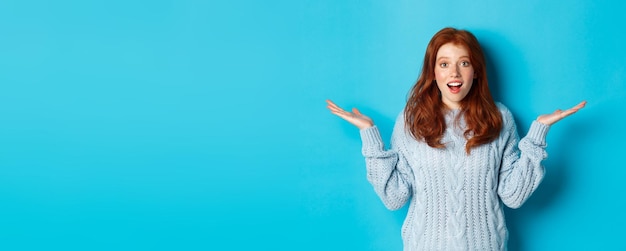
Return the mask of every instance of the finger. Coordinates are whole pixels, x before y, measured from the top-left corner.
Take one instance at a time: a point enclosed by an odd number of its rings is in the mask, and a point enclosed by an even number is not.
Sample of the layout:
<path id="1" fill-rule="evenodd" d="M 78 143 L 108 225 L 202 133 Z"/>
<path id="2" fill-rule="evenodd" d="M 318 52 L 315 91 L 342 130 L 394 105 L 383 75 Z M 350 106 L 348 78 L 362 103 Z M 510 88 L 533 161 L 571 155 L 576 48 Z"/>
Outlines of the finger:
<path id="1" fill-rule="evenodd" d="M 336 104 L 330 100 L 328 98 L 326 101 L 328 105 L 335 106 L 336 106 Z"/>
<path id="2" fill-rule="evenodd" d="M 332 110 L 343 111 L 344 111 L 343 109 L 331 101 L 329 100 L 327 100 L 328 105 L 327 107 Z"/>
<path id="3" fill-rule="evenodd" d="M 562 118 L 564 118 L 576 112 L 577 111 L 573 110 L 569 109 L 571 110 L 567 110 L 561 113 L 560 116 Z"/>
<path id="4" fill-rule="evenodd" d="M 338 107 L 335 103 L 329 100 L 326 100 L 327 104 L 328 104 L 327 107 L 332 108 L 330 107 L 334 108 Z"/>
<path id="5" fill-rule="evenodd" d="M 339 108 L 339 106 L 335 104 L 335 103 L 330 100 L 326 100 L 327 103 L 329 107 L 338 108 Z"/>
<path id="6" fill-rule="evenodd" d="M 558 114 L 561 119 L 571 115 L 581 109 L 586 105 L 586 101 L 583 101 L 581 102 L 575 106 L 567 110 L 563 111 L 559 109 L 558 108 L 555 112 L 555 114 Z"/>
<path id="7" fill-rule="evenodd" d="M 359 115 L 357 116 L 362 116 L 362 114 L 357 108 L 353 108 L 352 110 L 354 114 Z"/>
<path id="8" fill-rule="evenodd" d="M 561 116 L 564 117 L 566 117 L 572 114 L 573 114 L 579 110 L 577 109 L 572 109 L 574 108 L 570 109 L 569 109 L 563 112 L 562 112 Z"/>
<path id="9" fill-rule="evenodd" d="M 326 107 L 329 109 L 333 111 L 339 111 L 337 112 L 344 111 L 344 110 L 339 107 L 335 105 L 330 105 L 330 104 Z"/>
<path id="10" fill-rule="evenodd" d="M 339 115 L 345 117 L 349 117 L 353 116 L 353 114 L 347 111 L 346 111 L 341 108 L 337 106 L 328 106 L 328 107 L 334 114 Z"/>
<path id="11" fill-rule="evenodd" d="M 354 114 L 344 110 L 341 108 L 337 106 L 329 106 L 328 108 L 335 114 L 340 116 L 345 119 L 352 117 L 354 117 Z"/>
<path id="12" fill-rule="evenodd" d="M 350 114 L 345 112 L 346 111 L 341 112 L 343 111 L 332 111 L 331 109 L 331 113 L 345 120 L 349 120 L 351 117 L 351 115 Z"/>
<path id="13" fill-rule="evenodd" d="M 584 107 L 584 103 L 582 103 L 578 105 L 563 112 L 561 115 L 563 118 L 573 114 L 577 112 L 579 110 Z"/>
<path id="14" fill-rule="evenodd" d="M 575 112 L 581 109 L 585 106 L 587 102 L 585 101 L 583 101 L 573 107 L 567 110 L 568 111 L 573 111 Z"/>
<path id="15" fill-rule="evenodd" d="M 581 102 L 572 108 L 570 109 L 574 109 L 577 110 L 581 109 L 586 106 L 587 101 L 583 101 Z"/>
<path id="16" fill-rule="evenodd" d="M 332 110 L 331 108 L 331 113 L 332 113 L 345 119 L 351 116 L 350 115 L 350 114 L 344 111 L 336 110 Z"/>
<path id="17" fill-rule="evenodd" d="M 326 107 L 332 111 L 337 111 L 342 110 L 342 109 L 338 107 L 338 106 L 331 102 L 329 102 Z"/>
<path id="18" fill-rule="evenodd" d="M 585 101 L 583 101 L 581 102 L 575 106 L 569 109 L 570 110 L 577 111 L 585 107 L 587 102 Z"/>

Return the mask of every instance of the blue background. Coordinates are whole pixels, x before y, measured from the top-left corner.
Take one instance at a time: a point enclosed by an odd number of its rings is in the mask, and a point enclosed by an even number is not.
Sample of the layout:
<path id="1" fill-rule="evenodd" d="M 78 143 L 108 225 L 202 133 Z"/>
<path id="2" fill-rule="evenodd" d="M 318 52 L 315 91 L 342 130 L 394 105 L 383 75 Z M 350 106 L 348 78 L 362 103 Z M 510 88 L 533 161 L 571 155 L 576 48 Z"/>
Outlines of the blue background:
<path id="1" fill-rule="evenodd" d="M 487 56 L 490 81 L 495 97 L 513 110 L 523 136 L 535 116 L 587 100 L 588 107 L 554 126 L 548 136 L 547 177 L 533 196 L 521 209 L 506 211 L 510 233 L 510 250 L 626 250 L 623 237 L 626 171 L 623 160 L 626 86 L 624 1 L 391 1 L 278 1 L 144 1 L 98 0 L 28 1 L 6 0 L 0 2 L 0 250 L 401 250 L 400 228 L 407 210 L 387 211 L 367 182 L 357 129 L 326 111 L 324 99 L 330 99 L 347 108 L 355 106 L 374 119 L 388 141 L 395 116 L 403 109 L 408 91 L 417 78 L 426 45 L 434 33 L 447 25 L 470 30 L 480 39 Z"/>

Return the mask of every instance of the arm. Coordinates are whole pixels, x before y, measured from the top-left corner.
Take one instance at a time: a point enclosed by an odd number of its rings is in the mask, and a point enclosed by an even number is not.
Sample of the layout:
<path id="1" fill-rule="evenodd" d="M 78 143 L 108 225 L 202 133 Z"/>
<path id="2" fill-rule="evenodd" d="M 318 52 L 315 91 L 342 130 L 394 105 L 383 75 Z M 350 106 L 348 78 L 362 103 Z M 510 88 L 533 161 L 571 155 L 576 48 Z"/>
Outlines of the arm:
<path id="1" fill-rule="evenodd" d="M 536 121 L 533 122 L 527 136 L 520 141 L 517 132 L 516 127 L 511 114 L 507 112 L 504 117 L 505 122 L 503 132 L 505 135 L 505 146 L 500 168 L 498 187 L 497 192 L 504 204 L 512 208 L 519 208 L 526 201 L 539 185 L 544 175 L 544 168 L 540 163 L 547 155 L 545 150 L 546 144 L 545 139 L 549 126 L 543 124 Z"/>
<path id="2" fill-rule="evenodd" d="M 396 123 L 392 139 L 392 148 L 388 150 L 384 150 L 384 144 L 380 136 L 379 131 L 376 126 L 360 130 L 363 146 L 362 152 L 365 157 L 368 181 L 371 183 L 375 191 L 387 208 L 391 210 L 396 210 L 402 207 L 410 198 L 413 180 L 413 174 L 401 150 L 402 144 L 402 120 L 400 117 Z"/>
<path id="3" fill-rule="evenodd" d="M 327 100 L 327 108 L 334 114 L 349 122 L 359 128 L 361 137 L 363 144 L 362 152 L 365 158 L 366 164 L 368 181 L 372 184 L 375 190 L 387 208 L 393 210 L 401 208 L 408 200 L 411 194 L 411 186 L 413 175 L 400 149 L 403 145 L 404 140 L 402 136 L 404 122 L 402 116 L 398 117 L 392 138 L 392 148 L 386 151 L 379 131 L 370 118 L 362 114 L 355 108 L 350 113 L 344 110 L 329 100 Z"/>
<path id="4" fill-rule="evenodd" d="M 573 114 L 585 106 L 587 102 L 583 101 L 577 105 L 565 111 L 557 110 L 554 113 L 540 116 L 532 124 L 526 137 L 521 140 L 519 140 L 515 123 L 512 115 L 507 109 L 503 114 L 504 126 L 503 131 L 504 139 L 506 140 L 500 168 L 499 179 L 497 191 L 503 203 L 512 208 L 518 208 L 526 201 L 535 190 L 541 181 L 544 175 L 544 168 L 540 162 L 547 157 L 546 149 L 546 135 L 550 126 L 564 118 Z"/>

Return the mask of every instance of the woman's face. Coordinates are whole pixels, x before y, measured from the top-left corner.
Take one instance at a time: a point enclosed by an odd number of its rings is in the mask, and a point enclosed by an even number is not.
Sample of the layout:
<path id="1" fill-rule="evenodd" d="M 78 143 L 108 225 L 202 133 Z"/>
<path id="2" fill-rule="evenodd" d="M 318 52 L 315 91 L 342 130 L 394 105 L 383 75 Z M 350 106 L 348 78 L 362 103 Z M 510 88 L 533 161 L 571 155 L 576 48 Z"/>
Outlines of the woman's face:
<path id="1" fill-rule="evenodd" d="M 452 109 L 456 109 L 460 108 L 460 103 L 468 94 L 472 86 L 474 78 L 474 69 L 471 63 L 468 51 L 463 46 L 447 43 L 440 47 L 436 55 L 435 72 L 435 80 L 440 91 L 443 103 Z"/>

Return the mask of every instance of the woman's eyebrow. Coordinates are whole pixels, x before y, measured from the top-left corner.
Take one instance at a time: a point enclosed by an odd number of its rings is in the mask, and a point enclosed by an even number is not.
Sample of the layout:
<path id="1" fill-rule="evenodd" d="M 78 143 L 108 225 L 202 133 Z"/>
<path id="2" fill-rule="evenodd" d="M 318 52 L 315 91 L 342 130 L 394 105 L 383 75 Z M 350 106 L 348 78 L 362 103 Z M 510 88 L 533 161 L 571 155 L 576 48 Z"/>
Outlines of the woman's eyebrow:
<path id="1" fill-rule="evenodd" d="M 449 57 L 443 56 L 436 59 L 436 61 L 438 61 L 442 59 L 450 59 Z M 465 59 L 465 58 L 469 59 L 471 57 L 467 56 L 460 56 L 459 59 Z"/>

